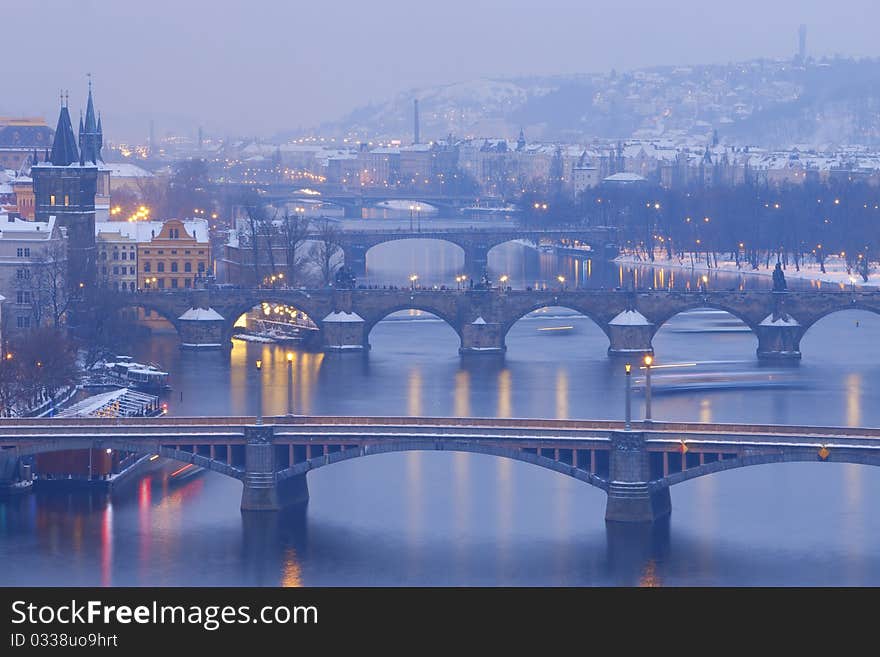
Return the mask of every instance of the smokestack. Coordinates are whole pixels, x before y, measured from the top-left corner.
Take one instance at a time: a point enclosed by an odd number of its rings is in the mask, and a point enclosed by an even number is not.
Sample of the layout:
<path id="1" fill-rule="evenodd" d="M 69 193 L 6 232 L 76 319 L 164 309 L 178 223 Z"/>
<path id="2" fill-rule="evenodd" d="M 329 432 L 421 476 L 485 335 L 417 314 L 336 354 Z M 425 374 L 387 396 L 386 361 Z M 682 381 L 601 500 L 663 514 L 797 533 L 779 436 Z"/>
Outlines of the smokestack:
<path id="1" fill-rule="evenodd" d="M 420 142 L 419 110 L 419 103 L 418 99 L 414 99 L 414 144 L 419 144 Z"/>
<path id="2" fill-rule="evenodd" d="M 806 56 L 806 46 L 807 28 L 805 24 L 801 24 L 798 31 L 799 39 L 799 58 L 802 63 L 805 62 Z"/>
<path id="3" fill-rule="evenodd" d="M 155 150 L 154 122 L 151 118 L 149 128 L 149 151 L 152 156 Z"/>

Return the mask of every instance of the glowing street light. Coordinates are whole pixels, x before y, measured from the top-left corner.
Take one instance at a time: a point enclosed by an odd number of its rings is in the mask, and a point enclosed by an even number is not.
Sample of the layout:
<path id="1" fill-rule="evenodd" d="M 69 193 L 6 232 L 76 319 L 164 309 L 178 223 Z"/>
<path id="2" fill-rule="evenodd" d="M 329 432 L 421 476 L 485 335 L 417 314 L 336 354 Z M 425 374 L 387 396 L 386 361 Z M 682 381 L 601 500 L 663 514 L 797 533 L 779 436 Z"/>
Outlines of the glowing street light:
<path id="1" fill-rule="evenodd" d="M 651 401 L 651 369 L 653 361 L 653 356 L 647 353 L 644 358 L 644 363 L 646 372 L 645 391 L 645 422 L 652 422 Z"/>
<path id="2" fill-rule="evenodd" d="M 632 366 L 629 362 L 625 364 L 626 382 L 625 409 L 625 430 L 631 430 L 631 374 Z"/>
<path id="3" fill-rule="evenodd" d="M 288 416 L 293 416 L 293 369 L 292 369 L 294 357 L 294 353 L 289 350 L 286 354 L 286 358 L 288 366 L 288 408 L 287 412 Z"/>
<path id="4" fill-rule="evenodd" d="M 409 279 L 411 283 L 411 289 L 415 290 L 415 284 L 419 277 L 415 274 L 411 274 L 413 275 L 410 275 Z"/>
<path id="5" fill-rule="evenodd" d="M 263 425 L 262 408 L 262 377 L 261 373 L 262 365 L 262 360 L 258 359 L 255 362 L 257 373 L 257 408 L 256 425 Z"/>
<path id="6" fill-rule="evenodd" d="M 564 286 L 566 278 L 562 275 L 558 275 L 557 277 L 557 281 L 561 284 L 560 285 Z"/>

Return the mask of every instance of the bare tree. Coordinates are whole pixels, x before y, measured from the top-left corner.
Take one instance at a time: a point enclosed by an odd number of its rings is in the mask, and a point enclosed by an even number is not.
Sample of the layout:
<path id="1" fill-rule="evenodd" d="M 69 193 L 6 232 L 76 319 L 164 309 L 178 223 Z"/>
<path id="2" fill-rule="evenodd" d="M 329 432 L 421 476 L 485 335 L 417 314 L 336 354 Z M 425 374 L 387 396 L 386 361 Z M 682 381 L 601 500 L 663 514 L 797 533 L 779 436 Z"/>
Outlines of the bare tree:
<path id="1" fill-rule="evenodd" d="M 58 328 L 62 326 L 71 301 L 71 297 L 67 283 L 67 261 L 65 244 L 58 240 L 54 240 L 38 252 L 30 267 L 24 270 L 21 278 L 16 279 L 17 293 L 21 295 L 21 302 L 30 305 L 33 324 L 36 327 L 47 325 Z"/>
<path id="2" fill-rule="evenodd" d="M 319 269 L 323 284 L 329 286 L 338 265 L 334 262 L 335 256 L 341 251 L 340 238 L 342 233 L 335 223 L 327 219 L 322 219 L 317 225 L 313 239 L 314 243 L 311 248 L 311 255 Z"/>
<path id="3" fill-rule="evenodd" d="M 310 220 L 303 215 L 290 215 L 286 209 L 280 228 L 281 240 L 285 250 L 286 277 L 290 286 L 295 286 L 303 258 L 298 253 L 310 233 Z"/>

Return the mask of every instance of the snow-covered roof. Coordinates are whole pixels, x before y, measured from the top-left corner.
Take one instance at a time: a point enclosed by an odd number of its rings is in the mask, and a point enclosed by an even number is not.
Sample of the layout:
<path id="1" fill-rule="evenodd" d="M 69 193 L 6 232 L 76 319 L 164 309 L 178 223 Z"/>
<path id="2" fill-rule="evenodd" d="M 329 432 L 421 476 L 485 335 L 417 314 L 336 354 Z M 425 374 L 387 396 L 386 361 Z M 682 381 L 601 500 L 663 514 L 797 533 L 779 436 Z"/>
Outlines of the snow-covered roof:
<path id="1" fill-rule="evenodd" d="M 766 317 L 760 324 L 762 326 L 799 326 L 800 324 L 793 317 L 780 315 L 775 320 L 772 314 Z"/>
<path id="2" fill-rule="evenodd" d="M 472 324 L 477 325 L 484 325 L 487 323 L 481 315 L 477 319 L 472 322 Z"/>
<path id="3" fill-rule="evenodd" d="M 621 172 L 608 176 L 602 180 L 606 182 L 639 182 L 647 180 L 638 174 L 627 172 Z"/>
<path id="4" fill-rule="evenodd" d="M 365 320 L 356 313 L 352 312 L 337 311 L 339 312 L 333 312 L 329 314 L 324 318 L 323 322 L 362 322 Z"/>
<path id="5" fill-rule="evenodd" d="M 132 163 L 104 163 L 98 166 L 101 171 L 110 171 L 111 178 L 148 178 L 153 177 L 152 173 Z"/>
<path id="6" fill-rule="evenodd" d="M 224 320 L 223 316 L 213 309 L 214 308 L 191 308 L 182 314 L 178 319 L 186 321 L 211 321 Z"/>
<path id="7" fill-rule="evenodd" d="M 11 239 L 50 239 L 54 230 L 56 221 L 55 216 L 51 216 L 47 222 L 29 221 L 17 218 L 10 218 L 7 212 L 0 211 L 0 239 L 4 238 Z"/>
<path id="8" fill-rule="evenodd" d="M 117 233 L 128 239 L 143 243 L 150 242 L 154 237 L 159 235 L 166 222 L 158 221 L 129 222 L 124 221 L 102 221 L 95 224 L 96 236 Z M 206 219 L 188 219 L 183 221 L 184 227 L 189 236 L 195 236 L 196 242 L 207 244 L 209 240 L 209 226 Z"/>
<path id="9" fill-rule="evenodd" d="M 635 310 L 625 310 L 613 318 L 609 323 L 610 325 L 619 326 L 643 326 L 651 324 L 642 314 Z"/>

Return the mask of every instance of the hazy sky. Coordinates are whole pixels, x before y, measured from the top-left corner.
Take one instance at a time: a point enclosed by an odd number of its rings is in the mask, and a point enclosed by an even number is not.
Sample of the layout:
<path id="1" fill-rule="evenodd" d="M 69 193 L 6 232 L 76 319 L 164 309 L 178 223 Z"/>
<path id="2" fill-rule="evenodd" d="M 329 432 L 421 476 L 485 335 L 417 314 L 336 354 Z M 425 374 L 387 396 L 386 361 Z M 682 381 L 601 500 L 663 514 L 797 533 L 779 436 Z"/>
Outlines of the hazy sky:
<path id="1" fill-rule="evenodd" d="M 615 0 L 609 1 L 501 0 L 313 0 L 307 3 L 296 0 L 137 0 L 0 0 L 3 62 L 0 114 L 42 114 L 53 124 L 57 117 L 58 89 L 68 87 L 74 116 L 85 99 L 87 71 L 94 74 L 96 98 L 109 140 L 145 139 L 152 116 L 159 135 L 172 128 L 188 131 L 200 124 L 214 133 L 264 136 L 340 117 L 356 107 L 410 88 L 484 77 L 621 70 L 655 64 L 705 63 L 792 55 L 797 48 L 797 24 L 808 24 L 808 53 L 880 56 L 876 32 L 880 17 L 878 0 Z"/>

